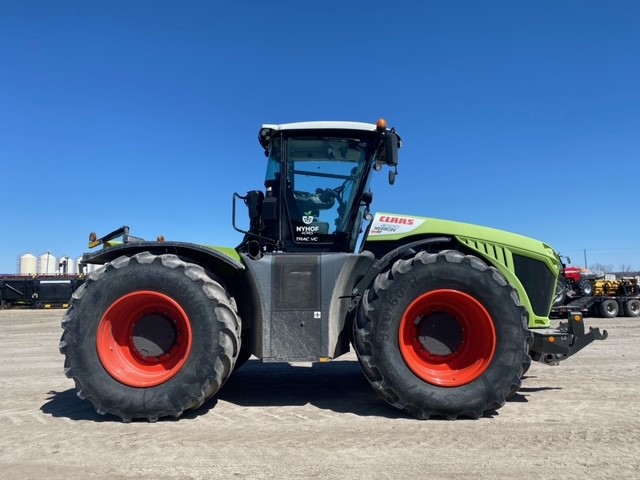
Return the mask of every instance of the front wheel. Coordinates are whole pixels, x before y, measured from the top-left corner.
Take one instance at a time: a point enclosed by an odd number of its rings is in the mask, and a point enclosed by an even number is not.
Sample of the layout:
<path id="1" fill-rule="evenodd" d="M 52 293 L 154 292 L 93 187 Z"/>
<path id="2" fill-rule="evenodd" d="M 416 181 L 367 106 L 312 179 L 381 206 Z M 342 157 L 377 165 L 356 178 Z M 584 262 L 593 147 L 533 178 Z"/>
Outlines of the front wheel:
<path id="1" fill-rule="evenodd" d="M 500 408 L 507 398 L 519 388 L 522 374 L 530 365 L 529 348 L 532 336 L 527 329 L 527 311 L 521 306 L 516 292 L 496 269 L 489 267 L 478 258 L 453 251 L 446 251 L 438 254 L 420 252 L 410 259 L 397 261 L 390 270 L 380 274 L 365 293 L 354 326 L 354 345 L 363 370 L 375 391 L 390 404 L 418 418 L 437 416 L 447 418 L 468 417 L 477 418 L 486 411 Z"/>
<path id="2" fill-rule="evenodd" d="M 133 418 L 145 418 L 152 421 L 165 416 L 179 417 L 184 410 L 196 408 L 215 394 L 231 373 L 239 350 L 240 321 L 231 298 L 221 283 L 209 277 L 202 267 L 182 261 L 175 255 L 155 255 L 143 252 L 130 257 L 120 257 L 93 274 L 73 295 L 71 305 L 62 321 L 64 330 L 60 343 L 60 350 L 65 356 L 65 374 L 74 379 L 79 397 L 89 399 L 99 414 L 111 413 L 127 421 Z"/>

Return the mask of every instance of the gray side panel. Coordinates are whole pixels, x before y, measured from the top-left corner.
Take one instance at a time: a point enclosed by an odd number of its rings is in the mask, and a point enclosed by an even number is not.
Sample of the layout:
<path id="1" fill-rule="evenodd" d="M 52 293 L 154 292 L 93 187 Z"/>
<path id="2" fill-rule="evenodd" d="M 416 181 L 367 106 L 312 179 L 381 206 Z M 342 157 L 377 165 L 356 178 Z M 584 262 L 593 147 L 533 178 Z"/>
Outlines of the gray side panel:
<path id="1" fill-rule="evenodd" d="M 371 264 L 373 258 L 365 254 L 329 253 L 313 254 L 268 254 L 258 260 L 246 259 L 246 264 L 256 284 L 262 304 L 262 319 L 256 319 L 251 337 L 252 352 L 265 361 L 317 361 L 320 357 L 334 358 L 349 351 L 349 337 L 347 315 L 354 283 Z"/>
<path id="2" fill-rule="evenodd" d="M 321 264 L 319 255 L 283 255 L 274 257 L 272 265 L 272 299 L 270 356 L 276 359 L 304 359 L 317 358 L 324 350 L 321 287 Z"/>

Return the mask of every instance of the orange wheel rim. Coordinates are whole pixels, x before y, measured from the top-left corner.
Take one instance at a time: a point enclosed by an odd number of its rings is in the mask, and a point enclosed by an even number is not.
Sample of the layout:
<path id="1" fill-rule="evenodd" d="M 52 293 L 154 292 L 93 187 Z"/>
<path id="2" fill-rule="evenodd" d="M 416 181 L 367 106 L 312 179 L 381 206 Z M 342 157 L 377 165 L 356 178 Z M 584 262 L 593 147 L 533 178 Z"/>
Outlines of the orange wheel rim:
<path id="1" fill-rule="evenodd" d="M 152 291 L 137 291 L 124 296 L 115 301 L 106 311 L 99 323 L 96 342 L 98 356 L 104 368 L 113 378 L 126 385 L 133 387 L 153 387 L 164 383 L 173 377 L 182 369 L 191 351 L 192 339 L 191 321 L 180 305 L 171 298 L 161 293 Z"/>
<path id="2" fill-rule="evenodd" d="M 405 311 L 399 327 L 399 348 L 404 361 L 413 373 L 424 381 L 434 385 L 446 387 L 458 387 L 472 382 L 481 376 L 491 364 L 496 351 L 497 335 L 492 317 L 480 302 L 466 293 L 456 290 L 442 289 L 425 293 L 414 300 Z"/>

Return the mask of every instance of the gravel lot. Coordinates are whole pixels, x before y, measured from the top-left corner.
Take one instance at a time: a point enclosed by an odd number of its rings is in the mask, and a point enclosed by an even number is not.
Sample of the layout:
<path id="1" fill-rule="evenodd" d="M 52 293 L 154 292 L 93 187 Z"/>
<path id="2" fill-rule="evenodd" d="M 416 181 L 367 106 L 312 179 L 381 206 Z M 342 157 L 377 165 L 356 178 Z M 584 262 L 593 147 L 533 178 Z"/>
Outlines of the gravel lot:
<path id="1" fill-rule="evenodd" d="M 640 479 L 640 319 L 587 319 L 585 324 L 604 327 L 610 332 L 607 341 L 595 343 L 557 368 L 534 363 L 521 389 L 501 410 L 478 420 L 413 420 L 378 399 L 362 374 L 353 354 L 328 364 L 303 365 L 265 364 L 252 360 L 234 374 L 215 399 L 178 420 L 123 423 L 114 418 L 98 416 L 89 403 L 77 398 L 72 382 L 63 375 L 63 358 L 58 351 L 62 310 L 0 310 L 0 478 L 5 479 L 147 479 L 151 480 L 233 478 L 269 479 L 304 478 L 375 479 L 393 478 L 554 479 Z"/>

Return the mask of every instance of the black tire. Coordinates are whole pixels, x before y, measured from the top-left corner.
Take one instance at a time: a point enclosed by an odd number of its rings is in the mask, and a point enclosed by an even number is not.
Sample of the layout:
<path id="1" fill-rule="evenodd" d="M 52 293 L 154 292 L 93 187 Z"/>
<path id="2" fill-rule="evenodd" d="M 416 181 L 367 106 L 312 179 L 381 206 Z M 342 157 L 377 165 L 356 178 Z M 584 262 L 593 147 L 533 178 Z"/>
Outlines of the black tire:
<path id="1" fill-rule="evenodd" d="M 477 418 L 487 411 L 499 408 L 521 386 L 521 375 L 530 367 L 531 359 L 528 353 L 533 336 L 527 329 L 528 312 L 521 305 L 516 291 L 495 268 L 489 267 L 478 258 L 464 255 L 456 251 L 445 251 L 438 254 L 420 252 L 410 259 L 397 261 L 390 270 L 380 274 L 365 292 L 354 325 L 354 346 L 363 371 L 376 392 L 390 404 L 418 418 L 424 419 L 436 416 L 451 419 L 463 416 Z M 475 361 L 483 367 L 474 372 L 472 365 Z M 463 360 L 457 364 L 454 355 Z M 495 350 L 489 354 L 491 344 Z"/>
<path id="2" fill-rule="evenodd" d="M 594 295 L 594 286 L 592 281 L 585 279 L 584 279 L 579 282 L 579 288 L 581 296 L 589 297 Z"/>
<path id="3" fill-rule="evenodd" d="M 624 306 L 624 310 L 625 316 L 630 317 L 640 317 L 640 299 L 630 299 L 625 302 Z"/>
<path id="4" fill-rule="evenodd" d="M 221 283 L 209 277 L 200 266 L 184 262 L 174 255 L 154 255 L 144 251 L 131 257 L 119 257 L 91 275 L 83 285 L 75 291 L 62 323 L 64 330 L 60 343 L 60 350 L 65 356 L 65 374 L 75 382 L 78 395 L 89 400 L 100 415 L 109 413 L 128 421 L 134 418 L 143 418 L 153 421 L 165 416 L 179 417 L 185 410 L 197 408 L 216 393 L 232 372 L 239 349 L 240 320 L 234 308 L 235 304 Z"/>
<path id="5" fill-rule="evenodd" d="M 555 307 L 559 306 L 563 306 L 566 302 L 567 296 L 567 288 L 566 281 L 559 280 L 556 286 L 554 301 L 553 306 Z"/>
<path id="6" fill-rule="evenodd" d="M 244 338 L 240 347 L 239 353 L 235 363 L 234 370 L 235 371 L 242 367 L 249 359 L 252 355 L 250 351 L 245 347 L 244 342 Z"/>
<path id="7" fill-rule="evenodd" d="M 603 318 L 614 318 L 618 316 L 619 310 L 619 306 L 617 301 L 613 299 L 605 299 L 600 305 L 600 313 Z"/>

